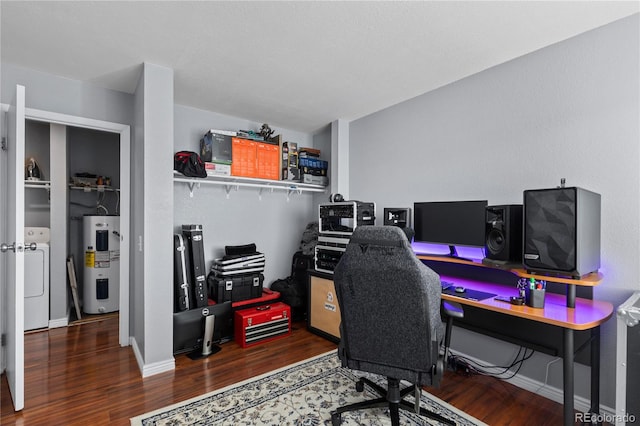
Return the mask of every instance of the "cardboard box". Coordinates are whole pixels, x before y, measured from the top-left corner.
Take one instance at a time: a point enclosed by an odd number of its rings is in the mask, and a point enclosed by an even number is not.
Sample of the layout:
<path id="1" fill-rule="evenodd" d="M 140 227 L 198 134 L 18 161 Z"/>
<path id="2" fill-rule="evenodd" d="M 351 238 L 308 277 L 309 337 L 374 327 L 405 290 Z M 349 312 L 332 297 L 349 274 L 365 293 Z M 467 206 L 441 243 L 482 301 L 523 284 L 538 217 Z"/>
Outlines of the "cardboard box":
<path id="1" fill-rule="evenodd" d="M 232 160 L 232 135 L 236 132 L 229 132 L 211 129 L 207 132 L 200 141 L 200 156 L 203 162 L 207 162 L 226 163 L 230 164 Z"/>
<path id="2" fill-rule="evenodd" d="M 318 185 L 327 186 L 328 184 L 328 177 L 326 176 L 320 176 L 309 174 L 303 173 L 302 176 L 302 183 Z"/>
<path id="3" fill-rule="evenodd" d="M 227 163 L 205 162 L 205 169 L 207 173 L 207 176 L 231 176 L 231 164 Z"/>
<path id="4" fill-rule="evenodd" d="M 297 181 L 298 183 L 301 179 L 298 158 L 298 146 L 296 142 L 284 142 L 282 149 L 282 180 Z"/>

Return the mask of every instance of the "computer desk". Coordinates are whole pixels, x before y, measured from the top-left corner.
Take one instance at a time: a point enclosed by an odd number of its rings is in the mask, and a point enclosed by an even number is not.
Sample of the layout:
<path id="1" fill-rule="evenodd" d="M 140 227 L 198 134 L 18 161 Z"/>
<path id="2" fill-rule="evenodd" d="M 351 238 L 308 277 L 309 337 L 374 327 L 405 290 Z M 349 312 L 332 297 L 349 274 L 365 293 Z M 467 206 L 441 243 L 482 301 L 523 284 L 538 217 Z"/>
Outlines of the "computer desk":
<path id="1" fill-rule="evenodd" d="M 590 393 L 591 403 L 590 412 L 599 414 L 600 362 L 600 326 L 612 316 L 614 306 L 608 302 L 575 297 L 575 285 L 594 286 L 600 283 L 602 275 L 598 273 L 591 274 L 578 280 L 566 278 L 530 274 L 520 269 L 509 270 L 518 277 L 528 278 L 533 276 L 538 279 L 563 283 L 568 285 L 567 296 L 546 292 L 544 308 L 532 308 L 525 305 L 514 305 L 496 300 L 492 297 L 484 300 L 474 300 L 442 293 L 442 299 L 457 302 L 461 304 L 533 321 L 561 327 L 563 331 L 563 377 L 564 425 L 575 425 L 574 406 L 574 331 L 590 330 L 592 340 L 590 345 L 591 375 L 591 388 Z M 443 275 L 441 279 L 469 289 L 491 293 L 503 296 L 518 296 L 517 288 L 494 283 L 478 281 Z M 421 260 L 442 261 L 485 267 L 482 263 L 456 259 L 446 260 L 441 257 L 418 255 Z"/>

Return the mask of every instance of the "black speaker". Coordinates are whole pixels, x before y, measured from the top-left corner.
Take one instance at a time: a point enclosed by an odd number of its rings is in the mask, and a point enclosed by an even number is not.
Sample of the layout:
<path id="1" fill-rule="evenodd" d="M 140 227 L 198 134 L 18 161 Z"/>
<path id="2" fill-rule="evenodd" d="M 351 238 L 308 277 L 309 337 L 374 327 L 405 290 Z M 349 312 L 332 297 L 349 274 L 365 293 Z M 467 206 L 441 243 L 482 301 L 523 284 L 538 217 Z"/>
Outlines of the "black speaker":
<path id="1" fill-rule="evenodd" d="M 576 187 L 560 187 L 551 189 L 529 190 L 524 191 L 524 240 L 523 263 L 525 268 L 532 272 L 551 272 L 576 278 L 598 270 L 600 266 L 600 244 L 601 198 L 599 194 Z"/>
<path id="2" fill-rule="evenodd" d="M 384 208 L 384 215 L 383 224 L 386 226 L 397 226 L 402 228 L 411 227 L 411 217 L 410 208 Z"/>
<path id="3" fill-rule="evenodd" d="M 486 258 L 490 260 L 508 263 L 522 263 L 522 219 L 523 205 L 499 205 L 497 206 L 487 206 L 486 211 L 485 236 L 486 242 L 485 246 Z"/>

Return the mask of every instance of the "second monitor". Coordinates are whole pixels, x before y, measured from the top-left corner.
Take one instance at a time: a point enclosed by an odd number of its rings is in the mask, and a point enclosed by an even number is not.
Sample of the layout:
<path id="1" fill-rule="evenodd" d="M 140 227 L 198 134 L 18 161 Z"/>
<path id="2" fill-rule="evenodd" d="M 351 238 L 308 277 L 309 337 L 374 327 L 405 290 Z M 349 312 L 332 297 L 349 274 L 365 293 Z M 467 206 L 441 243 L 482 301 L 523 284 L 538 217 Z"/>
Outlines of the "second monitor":
<path id="1" fill-rule="evenodd" d="M 475 200 L 471 201 L 418 202 L 414 203 L 414 224 L 415 234 L 414 241 L 419 242 L 447 245 L 450 247 L 450 255 L 455 256 L 455 246 L 485 247 L 485 211 L 488 204 L 488 200 Z"/>

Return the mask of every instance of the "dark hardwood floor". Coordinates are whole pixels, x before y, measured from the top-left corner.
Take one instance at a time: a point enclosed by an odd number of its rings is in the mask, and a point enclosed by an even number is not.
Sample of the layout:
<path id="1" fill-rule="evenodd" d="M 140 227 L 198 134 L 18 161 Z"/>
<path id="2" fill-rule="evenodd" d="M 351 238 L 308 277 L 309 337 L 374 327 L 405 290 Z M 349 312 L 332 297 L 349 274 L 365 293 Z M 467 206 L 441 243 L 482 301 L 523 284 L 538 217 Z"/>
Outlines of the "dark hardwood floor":
<path id="1" fill-rule="evenodd" d="M 307 331 L 304 323 L 294 323 L 293 336 L 245 349 L 233 342 L 224 343 L 220 352 L 206 359 L 194 361 L 183 355 L 176 356 L 176 370 L 142 379 L 131 347 L 121 348 L 118 343 L 118 320 L 116 315 L 109 315 L 93 321 L 25 335 L 25 408 L 20 412 L 14 413 L 5 375 L 2 376 L 0 425 L 128 425 L 131 417 L 224 387 L 336 348 L 335 344 Z M 499 380 L 484 376 L 468 376 L 448 371 L 439 389 L 428 389 L 429 392 L 490 425 L 562 425 L 562 406 L 558 404 Z"/>

